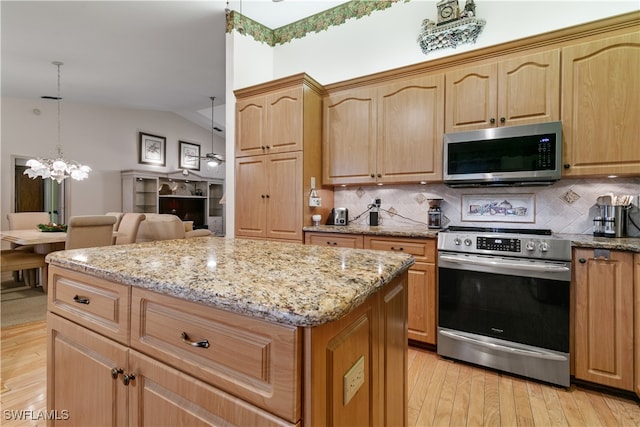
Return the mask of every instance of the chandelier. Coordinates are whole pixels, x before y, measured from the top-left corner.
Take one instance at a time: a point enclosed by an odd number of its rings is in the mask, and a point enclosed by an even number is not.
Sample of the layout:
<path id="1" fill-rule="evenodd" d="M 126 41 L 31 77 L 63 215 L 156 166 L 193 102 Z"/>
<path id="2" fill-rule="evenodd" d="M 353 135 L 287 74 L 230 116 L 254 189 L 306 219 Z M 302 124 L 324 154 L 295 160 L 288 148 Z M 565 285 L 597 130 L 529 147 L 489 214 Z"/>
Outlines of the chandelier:
<path id="1" fill-rule="evenodd" d="M 63 158 L 63 152 L 61 142 L 61 113 L 60 106 L 61 102 L 60 79 L 61 74 L 60 69 L 64 62 L 54 61 L 51 63 L 57 67 L 57 97 L 42 97 L 44 98 L 57 100 L 57 158 L 40 158 L 27 160 L 26 164 L 29 168 L 23 172 L 30 178 L 35 179 L 39 177 L 43 179 L 49 178 L 56 181 L 60 184 L 68 177 L 80 181 L 86 179 L 91 171 L 90 167 L 74 161 L 68 161 Z"/>

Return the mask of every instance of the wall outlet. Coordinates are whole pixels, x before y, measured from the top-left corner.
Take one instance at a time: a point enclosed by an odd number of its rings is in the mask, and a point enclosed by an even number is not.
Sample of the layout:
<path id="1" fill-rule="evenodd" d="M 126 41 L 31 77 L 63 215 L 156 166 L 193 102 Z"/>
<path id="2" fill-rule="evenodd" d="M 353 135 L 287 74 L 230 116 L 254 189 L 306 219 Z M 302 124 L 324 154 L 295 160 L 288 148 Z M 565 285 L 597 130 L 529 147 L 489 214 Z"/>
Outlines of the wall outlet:
<path id="1" fill-rule="evenodd" d="M 365 381 L 364 356 L 361 356 L 356 362 L 345 374 L 343 378 L 343 386 L 344 390 L 343 395 L 343 405 L 346 406 L 360 388 Z"/>
<path id="2" fill-rule="evenodd" d="M 309 206 L 312 207 L 320 207 L 321 205 L 321 198 L 319 197 L 310 197 L 309 200 Z"/>

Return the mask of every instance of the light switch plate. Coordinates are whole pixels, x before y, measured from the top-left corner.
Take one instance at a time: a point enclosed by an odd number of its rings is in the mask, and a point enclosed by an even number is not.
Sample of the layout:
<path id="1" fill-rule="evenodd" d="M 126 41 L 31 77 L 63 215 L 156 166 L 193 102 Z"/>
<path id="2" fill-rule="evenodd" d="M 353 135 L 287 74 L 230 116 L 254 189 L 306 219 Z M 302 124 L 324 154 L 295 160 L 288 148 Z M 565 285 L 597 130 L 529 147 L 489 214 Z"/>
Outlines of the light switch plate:
<path id="1" fill-rule="evenodd" d="M 343 385 L 344 389 L 343 396 L 343 404 L 345 407 L 364 383 L 365 376 L 364 361 L 364 356 L 361 356 L 356 362 L 345 374 L 343 378 Z"/>

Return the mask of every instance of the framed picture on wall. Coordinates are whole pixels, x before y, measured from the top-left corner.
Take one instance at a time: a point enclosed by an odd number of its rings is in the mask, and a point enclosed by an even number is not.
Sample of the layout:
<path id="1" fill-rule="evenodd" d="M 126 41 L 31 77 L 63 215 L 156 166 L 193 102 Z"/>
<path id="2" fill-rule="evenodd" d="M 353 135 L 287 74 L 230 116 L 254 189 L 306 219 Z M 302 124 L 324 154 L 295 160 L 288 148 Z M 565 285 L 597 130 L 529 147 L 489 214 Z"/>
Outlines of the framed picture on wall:
<path id="1" fill-rule="evenodd" d="M 535 194 L 512 194 L 506 193 L 498 195 L 493 194 L 477 195 L 462 195 L 461 218 L 462 221 L 472 221 L 487 222 L 491 221 L 504 222 L 512 222 L 531 223 L 535 222 Z"/>
<path id="2" fill-rule="evenodd" d="M 179 141 L 179 169 L 200 170 L 200 146 L 201 145 L 182 141 Z"/>
<path id="3" fill-rule="evenodd" d="M 161 136 L 154 135 L 143 132 L 139 132 L 139 163 L 152 165 L 165 166 L 166 164 L 166 138 Z"/>

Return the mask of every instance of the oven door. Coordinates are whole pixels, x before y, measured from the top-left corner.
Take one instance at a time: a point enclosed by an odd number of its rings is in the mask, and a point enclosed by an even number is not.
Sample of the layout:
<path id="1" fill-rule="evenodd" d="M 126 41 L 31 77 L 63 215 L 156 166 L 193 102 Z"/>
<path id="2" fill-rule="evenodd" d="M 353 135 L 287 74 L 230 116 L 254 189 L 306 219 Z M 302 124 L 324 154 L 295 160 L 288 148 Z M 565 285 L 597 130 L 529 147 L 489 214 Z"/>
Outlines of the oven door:
<path id="1" fill-rule="evenodd" d="M 438 297 L 439 319 L 439 328 L 478 335 L 569 354 L 569 316 L 571 262 L 537 260 L 444 252 L 439 252 L 439 287 Z"/>

